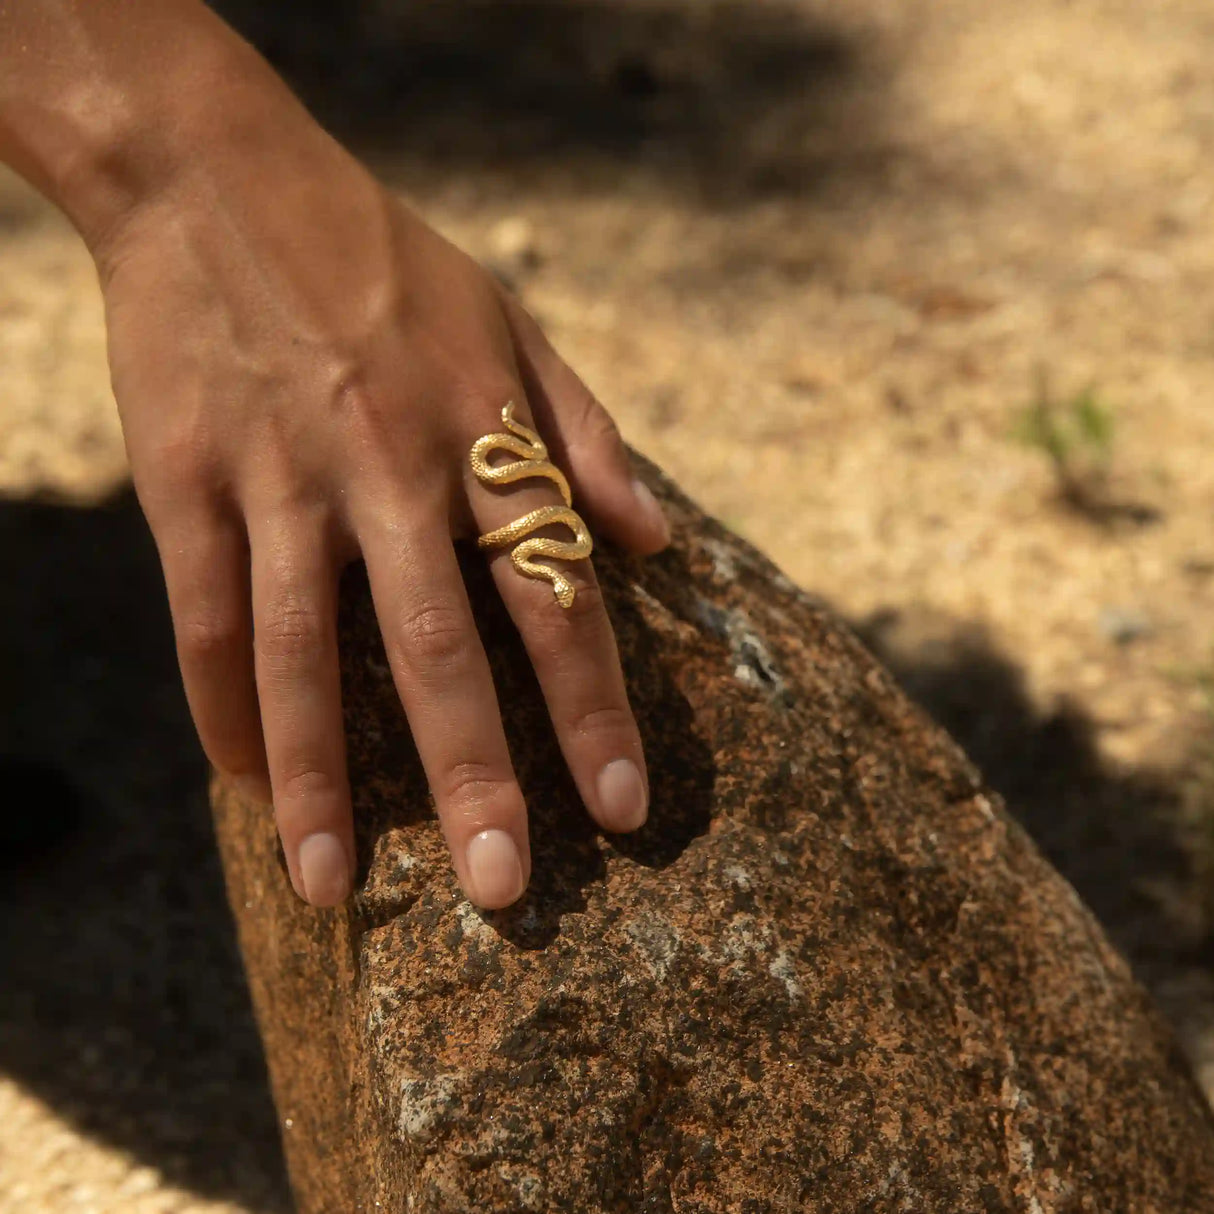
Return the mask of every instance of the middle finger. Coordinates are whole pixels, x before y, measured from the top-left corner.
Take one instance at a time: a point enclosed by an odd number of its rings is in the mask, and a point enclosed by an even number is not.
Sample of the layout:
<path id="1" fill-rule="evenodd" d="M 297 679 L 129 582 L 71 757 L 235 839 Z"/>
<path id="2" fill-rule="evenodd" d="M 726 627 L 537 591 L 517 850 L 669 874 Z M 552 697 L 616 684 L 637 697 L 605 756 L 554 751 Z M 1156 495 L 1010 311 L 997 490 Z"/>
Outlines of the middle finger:
<path id="1" fill-rule="evenodd" d="M 519 898 L 531 871 L 525 803 L 512 767 L 490 668 L 475 624 L 445 515 L 436 510 L 428 520 L 402 502 L 396 509 L 368 511 L 357 523 L 376 611 L 391 669 L 433 796 L 458 877 L 474 904 L 491 909 L 503 907 Z"/>

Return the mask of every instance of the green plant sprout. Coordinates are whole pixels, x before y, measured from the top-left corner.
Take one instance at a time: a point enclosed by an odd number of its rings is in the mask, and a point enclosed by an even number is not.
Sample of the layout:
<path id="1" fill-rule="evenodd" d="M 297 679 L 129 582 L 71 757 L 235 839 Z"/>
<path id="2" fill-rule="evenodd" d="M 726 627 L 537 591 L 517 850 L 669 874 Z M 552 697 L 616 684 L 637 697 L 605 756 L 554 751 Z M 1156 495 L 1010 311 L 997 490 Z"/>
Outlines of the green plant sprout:
<path id="1" fill-rule="evenodd" d="M 1045 454 L 1052 465 L 1060 500 L 1088 514 L 1102 514 L 1115 432 L 1114 414 L 1110 406 L 1102 402 L 1093 386 L 1089 386 L 1069 398 L 1057 399 L 1052 396 L 1044 370 L 1038 370 L 1036 396 L 1018 415 L 1011 434 L 1016 440 Z"/>

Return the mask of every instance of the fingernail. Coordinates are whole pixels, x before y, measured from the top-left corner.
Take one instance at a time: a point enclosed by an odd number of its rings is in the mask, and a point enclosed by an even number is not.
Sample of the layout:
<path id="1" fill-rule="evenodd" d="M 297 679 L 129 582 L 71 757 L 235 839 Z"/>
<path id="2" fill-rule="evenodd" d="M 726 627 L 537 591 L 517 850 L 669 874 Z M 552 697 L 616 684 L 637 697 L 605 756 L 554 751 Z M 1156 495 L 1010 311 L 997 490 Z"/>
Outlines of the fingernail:
<path id="1" fill-rule="evenodd" d="M 656 497 L 645 483 L 639 479 L 633 479 L 633 492 L 643 513 L 651 523 L 655 530 L 659 530 L 663 537 L 663 542 L 669 544 L 671 537 L 671 530 L 669 521 Z"/>
<path id="2" fill-rule="evenodd" d="M 600 772 L 597 781 L 597 788 L 601 815 L 610 823 L 610 828 L 620 831 L 631 831 L 637 829 L 646 821 L 648 810 L 647 797 L 641 775 L 636 765 L 629 759 L 617 759 L 606 764 Z"/>
<path id="3" fill-rule="evenodd" d="M 339 904 L 348 896 L 351 879 L 346 851 L 338 837 L 331 833 L 319 832 L 306 837 L 299 847 L 299 865 L 301 880 L 307 901 L 316 906 L 327 907 Z"/>
<path id="4" fill-rule="evenodd" d="M 488 909 L 505 907 L 518 899 L 524 890 L 524 876 L 519 852 L 511 836 L 506 831 L 494 829 L 481 832 L 472 839 L 467 848 L 466 858 L 471 898 L 476 905 Z"/>

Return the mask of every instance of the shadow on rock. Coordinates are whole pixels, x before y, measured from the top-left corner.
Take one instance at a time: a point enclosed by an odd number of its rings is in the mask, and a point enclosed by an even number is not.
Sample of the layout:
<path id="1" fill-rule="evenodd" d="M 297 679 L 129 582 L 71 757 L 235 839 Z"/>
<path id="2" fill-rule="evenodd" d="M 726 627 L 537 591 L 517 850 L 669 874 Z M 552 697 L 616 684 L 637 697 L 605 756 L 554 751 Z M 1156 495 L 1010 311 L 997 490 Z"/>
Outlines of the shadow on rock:
<path id="1" fill-rule="evenodd" d="M 711 824 L 714 783 L 717 775 L 712 748 L 696 733 L 692 708 L 684 694 L 675 686 L 659 656 L 659 641 L 647 628 L 622 585 L 613 600 L 613 620 L 624 657 L 625 676 L 635 703 L 645 706 L 638 713 L 638 722 L 646 755 L 663 756 L 662 763 L 651 763 L 649 770 L 652 824 L 631 835 L 613 836 L 611 845 L 636 863 L 659 870 L 675 862 L 692 841 L 707 832 Z M 654 559 L 673 567 L 676 580 L 689 587 L 694 581 L 684 553 L 672 547 Z"/>

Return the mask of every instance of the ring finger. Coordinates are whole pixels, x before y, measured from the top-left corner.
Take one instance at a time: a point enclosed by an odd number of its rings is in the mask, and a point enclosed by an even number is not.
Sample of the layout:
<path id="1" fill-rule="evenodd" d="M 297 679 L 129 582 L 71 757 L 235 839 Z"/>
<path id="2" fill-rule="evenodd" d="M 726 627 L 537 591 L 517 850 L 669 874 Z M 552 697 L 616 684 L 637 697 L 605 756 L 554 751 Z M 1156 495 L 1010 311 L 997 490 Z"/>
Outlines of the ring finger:
<path id="1" fill-rule="evenodd" d="M 566 761 L 587 807 L 600 826 L 612 831 L 631 831 L 644 823 L 648 810 L 648 783 L 639 731 L 630 708 L 614 634 L 592 566 L 570 541 L 582 523 L 577 516 L 544 526 L 542 514 L 534 520 L 540 525 L 529 534 L 493 550 L 489 559 L 495 582 L 519 630 L 541 686 Z M 507 483 L 494 483 L 482 463 L 480 474 L 468 463 L 469 497 L 480 533 L 492 533 L 538 510 L 564 508 L 560 480 L 551 476 L 537 436 L 522 439 L 522 447 L 533 446 L 530 457 L 482 445 L 490 469 L 509 467 L 527 474 Z M 528 539 L 553 538 L 572 559 L 527 553 Z M 513 420 L 534 435 L 534 427 L 519 395 Z M 554 581 L 527 574 L 538 566 L 553 570 Z M 489 432 L 504 434 L 510 423 L 500 417 Z"/>

